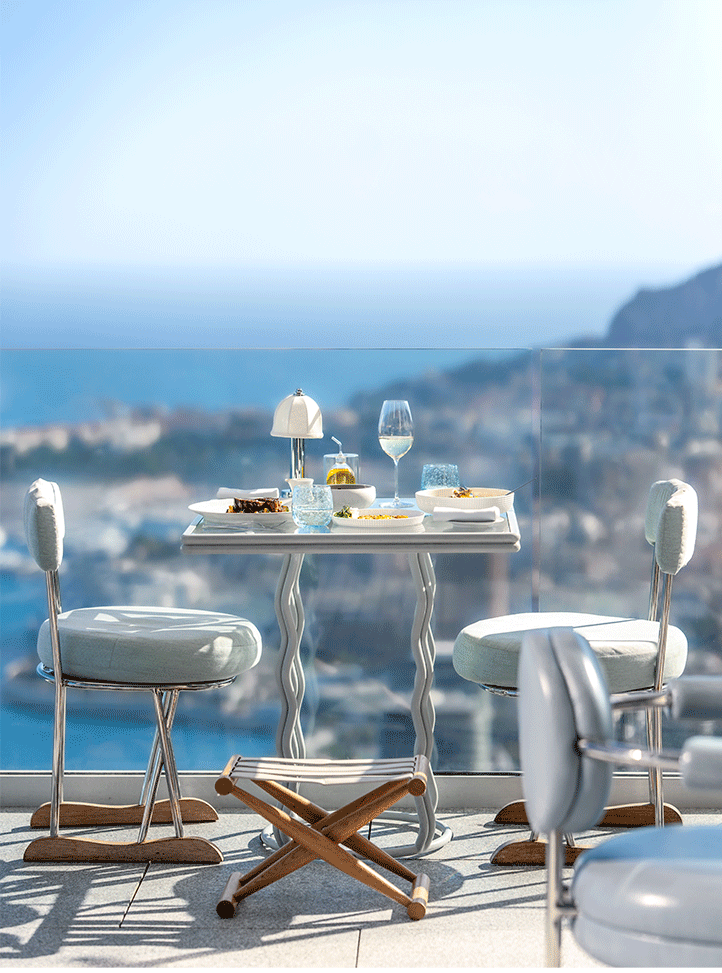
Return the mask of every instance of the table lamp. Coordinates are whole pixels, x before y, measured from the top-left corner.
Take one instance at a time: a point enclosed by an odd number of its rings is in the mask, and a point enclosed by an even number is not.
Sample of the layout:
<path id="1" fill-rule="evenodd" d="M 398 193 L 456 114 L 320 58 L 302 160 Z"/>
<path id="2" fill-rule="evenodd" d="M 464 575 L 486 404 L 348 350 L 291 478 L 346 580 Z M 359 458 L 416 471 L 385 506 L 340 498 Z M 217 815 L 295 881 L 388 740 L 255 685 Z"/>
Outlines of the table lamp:
<path id="1" fill-rule="evenodd" d="M 298 388 L 295 393 L 284 398 L 275 409 L 271 436 L 291 439 L 291 461 L 290 474 L 291 478 L 301 478 L 305 476 L 305 438 L 323 438 L 321 411 L 318 404 Z"/>

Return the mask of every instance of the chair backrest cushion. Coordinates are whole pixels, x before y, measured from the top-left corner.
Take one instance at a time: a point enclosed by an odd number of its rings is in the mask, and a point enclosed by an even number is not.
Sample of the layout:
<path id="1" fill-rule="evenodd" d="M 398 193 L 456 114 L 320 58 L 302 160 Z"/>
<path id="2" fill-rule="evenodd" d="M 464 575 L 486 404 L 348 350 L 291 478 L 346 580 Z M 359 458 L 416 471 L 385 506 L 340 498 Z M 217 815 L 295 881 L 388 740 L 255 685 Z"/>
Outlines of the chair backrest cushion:
<path id="1" fill-rule="evenodd" d="M 653 546 L 656 542 L 657 536 L 657 528 L 662 510 L 669 499 L 679 487 L 684 486 L 684 482 L 678 479 L 669 479 L 655 481 L 651 487 L 648 496 L 645 519 L 645 536 L 648 543 Z"/>
<path id="2" fill-rule="evenodd" d="M 655 481 L 650 490 L 645 521 L 645 536 L 648 542 L 655 546 L 655 555 L 657 563 L 664 573 L 674 575 L 689 562 L 694 551 L 697 530 L 698 510 L 698 500 L 696 492 L 689 484 L 677 479 Z"/>
<path id="3" fill-rule="evenodd" d="M 519 668 L 519 735 L 524 797 L 528 819 L 533 830 L 543 834 L 558 829 L 570 833 L 595 825 L 601 817 L 608 798 L 612 779 L 612 766 L 582 756 L 575 745 L 580 737 L 606 743 L 612 736 L 612 719 L 608 692 L 599 664 L 585 639 L 568 629 L 529 631 L 524 637 Z"/>
<path id="4" fill-rule="evenodd" d="M 669 575 L 674 575 L 690 561 L 695 547 L 698 518 L 698 499 L 695 490 L 687 484 L 683 484 L 668 500 L 661 511 L 657 529 L 657 539 L 655 547 L 655 557 L 661 571 Z"/>
<path id="5" fill-rule="evenodd" d="M 31 486 L 27 492 L 24 505 L 24 521 L 26 540 L 29 550 L 39 567 L 44 571 L 58 570 L 62 561 L 65 526 L 62 500 L 59 487 L 56 483 L 39 478 Z"/>

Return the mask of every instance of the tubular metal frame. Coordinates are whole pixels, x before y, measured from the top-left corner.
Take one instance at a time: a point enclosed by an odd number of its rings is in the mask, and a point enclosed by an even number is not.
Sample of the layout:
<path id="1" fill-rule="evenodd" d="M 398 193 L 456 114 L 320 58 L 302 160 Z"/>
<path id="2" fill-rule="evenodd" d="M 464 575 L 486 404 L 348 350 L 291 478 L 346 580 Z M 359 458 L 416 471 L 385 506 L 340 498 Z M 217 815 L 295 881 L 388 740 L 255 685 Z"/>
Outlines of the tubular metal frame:
<path id="1" fill-rule="evenodd" d="M 578 912 L 571 898 L 568 888 L 563 882 L 562 869 L 564 860 L 562 832 L 558 829 L 547 834 L 548 844 L 546 902 L 546 967 L 559 967 L 561 958 L 562 920 L 566 917 L 574 917 Z M 576 744 L 577 751 L 582 755 L 598 761 L 635 767 L 647 768 L 651 771 L 676 770 L 679 765 L 679 752 L 644 750 L 612 743 L 602 743 L 580 737 Z M 652 704 L 658 713 L 660 704 L 655 699 Z"/>

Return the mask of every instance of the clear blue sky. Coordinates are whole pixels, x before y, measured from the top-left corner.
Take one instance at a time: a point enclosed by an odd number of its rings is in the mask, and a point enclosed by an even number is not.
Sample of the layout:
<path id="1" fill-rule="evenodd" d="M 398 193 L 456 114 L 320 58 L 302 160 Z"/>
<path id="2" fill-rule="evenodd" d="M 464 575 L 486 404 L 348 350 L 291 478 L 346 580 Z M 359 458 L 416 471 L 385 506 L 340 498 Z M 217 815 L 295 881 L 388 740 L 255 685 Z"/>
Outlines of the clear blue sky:
<path id="1" fill-rule="evenodd" d="M 691 270 L 716 262 L 722 254 L 722 3 L 718 0 L 3 0 L 3 249 L 6 262 L 30 267 L 55 264 L 170 267 L 340 261 L 625 264 L 657 262 Z"/>

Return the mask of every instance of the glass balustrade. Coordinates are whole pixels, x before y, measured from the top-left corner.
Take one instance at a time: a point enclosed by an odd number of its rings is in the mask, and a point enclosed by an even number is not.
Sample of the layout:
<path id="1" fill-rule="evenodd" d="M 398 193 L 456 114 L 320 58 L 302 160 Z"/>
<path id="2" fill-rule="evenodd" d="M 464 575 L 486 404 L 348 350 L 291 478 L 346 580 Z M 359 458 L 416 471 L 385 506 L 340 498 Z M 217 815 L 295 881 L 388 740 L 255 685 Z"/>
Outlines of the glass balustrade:
<path id="1" fill-rule="evenodd" d="M 416 423 L 414 445 L 400 466 L 400 493 L 413 497 L 426 463 L 457 463 L 465 485 L 513 488 L 536 476 L 515 497 L 523 548 L 515 554 L 439 556 L 433 625 L 435 640 L 436 765 L 440 773 L 494 773 L 518 770 L 515 701 L 490 695 L 455 675 L 450 656 L 458 629 L 478 618 L 512 612 L 564 609 L 627 615 L 646 615 L 650 552 L 642 537 L 646 496 L 652 480 L 679 476 L 699 491 L 700 517 L 696 554 L 675 585 L 671 620 L 686 632 L 690 646 L 688 672 L 722 672 L 722 570 L 719 556 L 722 510 L 722 355 L 717 350 L 391 350 L 5 351 L 3 357 L 1 563 L 1 764 L 4 769 L 47 770 L 52 746 L 52 686 L 36 676 L 35 636 L 45 614 L 45 582 L 25 551 L 22 522 L 23 492 L 37 475 L 57 480 L 63 490 L 67 520 L 66 557 L 61 574 L 64 608 L 106 602 L 210 607 L 244 614 L 257 624 L 265 638 L 262 663 L 232 686 L 214 693 L 185 694 L 175 723 L 176 754 L 181 770 L 216 770 L 220 753 L 273 751 L 279 708 L 275 669 L 280 637 L 274 609 L 278 556 L 190 555 L 180 550 L 180 534 L 193 517 L 187 504 L 215 496 L 218 487 L 284 487 L 290 464 L 290 441 L 270 436 L 274 407 L 299 386 L 321 405 L 325 438 L 306 442 L 306 475 L 320 480 L 333 435 L 360 457 L 361 477 L 385 497 L 393 492 L 393 468 L 377 443 L 378 412 L 384 398 L 407 398 Z M 391 755 L 414 748 L 410 704 L 415 672 L 409 639 L 416 598 L 405 555 L 314 555 L 306 558 L 300 580 L 306 616 L 302 652 L 307 684 L 302 716 L 310 756 Z M 142 769 L 150 740 L 146 697 L 76 691 L 69 694 L 69 769 Z M 641 728 L 628 721 L 619 732 L 630 737 Z"/>

